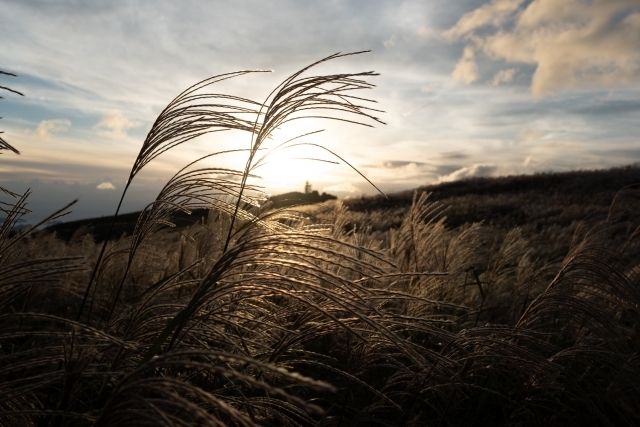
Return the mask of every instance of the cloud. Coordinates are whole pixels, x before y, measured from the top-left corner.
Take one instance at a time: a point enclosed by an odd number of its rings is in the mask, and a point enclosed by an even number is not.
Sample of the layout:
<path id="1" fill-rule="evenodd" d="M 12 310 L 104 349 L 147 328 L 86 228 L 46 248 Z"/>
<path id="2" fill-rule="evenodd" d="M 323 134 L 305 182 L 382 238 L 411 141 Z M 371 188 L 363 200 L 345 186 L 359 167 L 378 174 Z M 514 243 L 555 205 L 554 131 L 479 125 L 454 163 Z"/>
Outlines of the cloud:
<path id="1" fill-rule="evenodd" d="M 536 141 L 541 140 L 545 136 L 545 132 L 541 130 L 537 129 L 531 129 L 525 128 L 520 131 L 517 136 L 517 139 L 523 141 Z"/>
<path id="2" fill-rule="evenodd" d="M 496 73 L 491 81 L 491 85 L 497 86 L 504 83 L 511 83 L 517 70 L 514 67 L 509 69 L 501 70 L 497 73 Z"/>
<path id="3" fill-rule="evenodd" d="M 93 129 L 105 131 L 112 137 L 118 139 L 125 137 L 129 129 L 135 128 L 141 126 L 140 122 L 133 121 L 123 116 L 119 110 L 111 110 L 102 117 L 100 122 Z"/>
<path id="4" fill-rule="evenodd" d="M 420 165 L 421 165 L 425 164 L 420 162 L 406 161 L 385 161 L 382 163 L 382 167 L 387 168 L 402 168 L 402 167 L 411 169 L 415 168 Z"/>
<path id="5" fill-rule="evenodd" d="M 417 33 L 420 36 L 427 39 L 440 37 L 440 36 L 439 32 L 433 29 L 426 26 L 422 26 L 418 28 Z"/>
<path id="6" fill-rule="evenodd" d="M 497 171 L 497 167 L 493 165 L 481 164 L 476 164 L 469 167 L 464 167 L 457 170 L 447 175 L 441 176 L 438 178 L 438 182 L 446 182 L 455 181 L 467 178 L 476 177 L 486 177 L 491 176 Z"/>
<path id="7" fill-rule="evenodd" d="M 571 150 L 575 151 L 579 148 L 579 144 L 574 141 L 564 141 L 562 142 L 553 141 L 549 142 L 546 142 L 537 146 L 539 149 L 547 151 L 564 151 Z"/>
<path id="8" fill-rule="evenodd" d="M 471 12 L 467 13 L 457 22 L 455 26 L 446 31 L 441 34 L 445 39 L 452 41 L 456 40 L 471 33 L 475 30 L 486 25 L 490 25 L 497 27 L 503 24 L 520 6 L 524 0 L 494 0 L 490 3 L 487 3 Z"/>
<path id="9" fill-rule="evenodd" d="M 430 83 L 422 86 L 421 85 L 420 92 L 430 94 L 434 93 L 436 90 L 437 89 L 438 89 L 442 86 L 439 84 L 434 83 Z"/>
<path id="10" fill-rule="evenodd" d="M 114 190 L 117 188 L 110 182 L 103 182 L 99 184 L 95 187 L 99 190 Z"/>
<path id="11" fill-rule="evenodd" d="M 463 16 L 456 25 L 441 34 L 449 41 L 465 40 L 470 43 L 454 71 L 454 79 L 465 82 L 474 81 L 472 46 L 494 60 L 535 65 L 530 91 L 538 98 L 561 90 L 600 87 L 632 86 L 640 83 L 640 3 L 636 0 L 594 0 L 587 2 L 580 0 L 534 0 L 524 8 L 522 0 L 495 0 Z M 496 27 L 494 31 L 486 31 L 487 24 Z"/>
<path id="12" fill-rule="evenodd" d="M 395 46 L 396 42 L 396 35 L 394 34 L 388 39 L 383 41 L 383 46 L 386 48 Z"/>
<path id="13" fill-rule="evenodd" d="M 478 76 L 477 65 L 475 61 L 475 53 L 473 47 L 469 45 L 465 47 L 463 55 L 457 64 L 452 74 L 453 79 L 457 81 L 469 84 L 477 80 Z"/>
<path id="14" fill-rule="evenodd" d="M 614 115 L 618 117 L 629 114 L 632 115 L 637 115 L 640 110 L 640 99 L 636 100 L 626 99 L 624 100 L 616 100 L 610 101 L 606 100 L 596 104 L 581 106 L 577 110 L 578 113 L 586 116 L 602 117 L 604 115 Z"/>
<path id="15" fill-rule="evenodd" d="M 440 165 L 436 165 L 434 171 L 433 171 L 435 175 L 439 177 L 439 176 L 448 175 L 462 168 L 464 166 L 460 164 L 438 164 Z"/>
<path id="16" fill-rule="evenodd" d="M 361 190 L 350 183 L 343 183 L 324 187 L 321 192 L 332 193 L 360 193 Z"/>
<path id="17" fill-rule="evenodd" d="M 40 138 L 44 139 L 48 138 L 51 134 L 56 133 L 65 132 L 70 128 L 71 124 L 70 120 L 62 119 L 55 119 L 53 120 L 45 120 L 41 121 L 35 130 L 35 134 Z"/>
<path id="18" fill-rule="evenodd" d="M 470 158 L 470 155 L 464 152 L 464 150 L 458 150 L 456 151 L 444 152 L 440 153 L 440 157 L 444 159 L 448 159 L 461 160 Z"/>

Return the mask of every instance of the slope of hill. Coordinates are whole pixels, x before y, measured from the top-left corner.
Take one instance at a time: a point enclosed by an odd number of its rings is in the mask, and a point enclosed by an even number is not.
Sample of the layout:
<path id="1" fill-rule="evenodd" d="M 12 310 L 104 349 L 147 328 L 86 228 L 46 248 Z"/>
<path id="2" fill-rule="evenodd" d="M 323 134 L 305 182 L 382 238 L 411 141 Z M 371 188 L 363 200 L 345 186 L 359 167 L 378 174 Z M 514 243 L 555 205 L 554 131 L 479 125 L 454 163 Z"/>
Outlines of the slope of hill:
<path id="1" fill-rule="evenodd" d="M 447 214 L 449 227 L 456 227 L 466 223 L 483 221 L 487 224 L 504 228 L 531 226 L 539 228 L 544 225 L 555 224 L 563 226 L 570 224 L 574 221 L 602 217 L 606 214 L 616 193 L 625 186 L 640 183 L 640 166 L 628 166 L 604 170 L 549 173 L 491 178 L 475 178 L 421 187 L 411 190 L 390 194 L 386 198 L 382 196 L 366 197 L 345 200 L 345 204 L 353 212 L 377 212 L 396 213 L 387 216 L 387 220 L 376 225 L 382 230 L 398 225 L 397 217 L 411 205 L 414 193 L 426 192 L 431 194 L 429 200 L 442 202 L 449 207 Z"/>
<path id="2" fill-rule="evenodd" d="M 317 190 L 304 193 L 300 192 L 293 192 L 285 193 L 280 195 L 272 196 L 270 200 L 275 208 L 279 208 L 292 206 L 302 204 L 308 204 L 325 202 L 325 201 L 338 199 L 333 195 L 325 193 L 319 194 Z"/>
<path id="3" fill-rule="evenodd" d="M 464 224 L 482 221 L 487 225 L 506 230 L 519 226 L 527 236 L 557 232 L 571 233 L 580 221 L 601 219 L 605 217 L 616 193 L 623 187 L 640 182 L 640 166 L 629 166 L 605 170 L 564 172 L 490 178 L 475 178 L 427 186 L 382 196 L 365 197 L 345 200 L 345 205 L 355 214 L 366 214 L 374 231 L 384 231 L 399 226 L 417 191 L 431 193 L 430 200 L 440 202 L 448 207 L 446 213 L 448 226 L 454 228 Z M 67 240 L 81 227 L 92 233 L 97 241 L 103 240 L 113 217 L 108 216 L 62 223 L 50 226 L 47 230 L 56 232 L 60 238 Z M 284 207 L 302 203 L 317 203 L 336 198 L 327 194 L 320 195 L 315 191 L 310 193 L 293 192 L 271 197 L 275 207 Z M 112 237 L 118 239 L 123 233 L 131 234 L 140 212 L 119 215 Z M 183 214 L 177 215 L 175 219 L 178 228 L 198 222 L 207 215 L 207 210 L 196 211 L 190 216 Z"/>
<path id="4" fill-rule="evenodd" d="M 46 228 L 45 231 L 51 232 L 55 232 L 60 239 L 67 241 L 76 233 L 83 234 L 89 233 L 92 234 L 96 242 L 103 241 L 106 237 L 113 220 L 113 216 L 100 217 L 57 223 Z M 141 212 L 132 212 L 118 215 L 114 224 L 113 229 L 110 235 L 110 239 L 117 239 L 125 235 L 131 235 L 134 229 Z M 200 221 L 207 216 L 208 211 L 203 209 L 194 211 L 191 215 L 180 212 L 174 215 L 173 220 L 177 227 L 184 227 Z"/>
<path id="5" fill-rule="evenodd" d="M 61 222 L 51 225 L 45 229 L 48 231 L 55 232 L 60 239 L 67 241 L 77 232 L 91 233 L 96 241 L 103 241 L 106 237 L 113 218 L 112 216 L 105 216 L 103 217 L 91 218 L 66 222 Z M 314 204 L 336 199 L 336 196 L 325 193 L 320 194 L 316 191 L 312 191 L 308 193 L 296 192 L 292 192 L 274 196 L 270 198 L 274 208 L 280 208 L 294 206 L 304 204 Z M 131 213 L 121 214 L 117 217 L 110 239 L 115 239 L 120 238 L 123 234 L 130 235 L 134 231 L 135 225 L 141 212 L 133 212 Z M 194 224 L 201 221 L 207 217 L 208 213 L 206 209 L 194 210 L 190 216 L 180 211 L 174 215 L 173 221 L 178 228 Z"/>

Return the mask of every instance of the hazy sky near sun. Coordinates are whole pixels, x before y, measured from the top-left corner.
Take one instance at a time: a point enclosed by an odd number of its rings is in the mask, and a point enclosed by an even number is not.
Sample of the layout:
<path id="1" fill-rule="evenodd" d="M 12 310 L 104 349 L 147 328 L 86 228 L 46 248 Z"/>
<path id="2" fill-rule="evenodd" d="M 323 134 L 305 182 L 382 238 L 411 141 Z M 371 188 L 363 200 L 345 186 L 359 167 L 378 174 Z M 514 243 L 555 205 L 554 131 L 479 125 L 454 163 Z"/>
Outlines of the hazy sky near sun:
<path id="1" fill-rule="evenodd" d="M 327 131 L 307 139 L 335 150 L 386 192 L 467 177 L 600 168 L 640 162 L 640 0 L 389 0 L 266 1 L 260 0 L 215 1 L 111 1 L 107 2 L 0 0 L 0 70 L 19 74 L 17 78 L 0 75 L 0 84 L 25 93 L 25 98 L 3 91 L 0 109 L 2 137 L 21 151 L 20 156 L 7 152 L 0 156 L 0 185 L 15 190 L 33 189 L 31 208 L 45 214 L 80 196 L 74 217 L 111 214 L 143 139 L 162 108 L 186 87 L 208 76 L 243 69 L 272 69 L 275 73 L 244 76 L 215 89 L 262 101 L 276 84 L 298 69 L 332 53 L 372 49 L 369 54 L 346 58 L 325 65 L 317 72 L 376 71 L 382 74 L 369 80 L 378 86 L 364 95 L 377 101 L 386 125 L 367 128 L 320 121 L 288 130 L 284 134 L 323 128 Z M 317 188 L 344 196 L 375 192 L 372 187 L 346 166 L 298 160 L 272 164 L 263 171 L 263 183 L 271 193 L 302 189 L 307 179 Z M 191 142 L 151 163 L 135 182 L 124 210 L 138 209 L 150 202 L 166 179 L 192 158 L 223 147 L 248 145 L 247 135 L 222 136 Z M 320 152 L 300 152 L 292 157 L 328 157 Z M 230 158 L 228 167 L 244 167 L 242 159 Z"/>

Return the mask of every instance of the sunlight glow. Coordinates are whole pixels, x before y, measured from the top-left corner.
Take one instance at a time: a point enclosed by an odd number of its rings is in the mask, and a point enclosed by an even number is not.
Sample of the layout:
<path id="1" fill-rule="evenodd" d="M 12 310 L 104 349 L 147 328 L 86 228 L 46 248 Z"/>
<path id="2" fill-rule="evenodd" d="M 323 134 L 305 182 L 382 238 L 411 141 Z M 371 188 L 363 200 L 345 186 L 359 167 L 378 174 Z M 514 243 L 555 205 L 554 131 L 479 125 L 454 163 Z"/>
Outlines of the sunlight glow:
<path id="1" fill-rule="evenodd" d="M 296 138 L 311 132 L 322 130 L 317 121 L 300 120 L 287 123 L 286 127 L 277 131 L 272 140 L 268 141 L 268 146 L 258 158 L 254 173 L 262 178 L 261 184 L 271 192 L 294 191 L 302 191 L 305 182 L 330 181 L 332 173 L 336 172 L 341 162 L 327 151 L 322 148 L 325 132 L 319 132 Z"/>

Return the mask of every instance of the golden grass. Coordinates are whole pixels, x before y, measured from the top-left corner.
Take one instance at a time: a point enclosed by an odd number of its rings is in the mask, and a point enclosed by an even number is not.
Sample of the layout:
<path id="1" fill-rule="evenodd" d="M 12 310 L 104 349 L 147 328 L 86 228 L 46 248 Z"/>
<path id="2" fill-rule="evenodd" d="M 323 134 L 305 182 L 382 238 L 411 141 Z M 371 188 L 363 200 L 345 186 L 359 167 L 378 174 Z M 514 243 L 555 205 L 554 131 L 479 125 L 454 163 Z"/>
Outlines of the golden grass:
<path id="1" fill-rule="evenodd" d="M 269 154 L 261 149 L 275 129 L 296 118 L 321 116 L 357 122 L 377 121 L 363 99 L 350 94 L 373 86 L 362 79 L 376 75 L 370 72 L 303 77 L 318 62 L 289 77 L 263 103 L 202 91 L 222 79 L 242 76 L 246 71 L 209 78 L 183 92 L 160 114 L 143 145 L 129 177 L 129 185 L 141 169 L 160 154 L 201 134 L 233 128 L 250 134 L 245 168 L 236 170 L 199 166 L 199 158 L 176 173 L 141 217 L 132 236 L 98 245 L 80 232 L 67 243 L 28 231 L 12 235 L 13 224 L 24 212 L 24 196 L 14 200 L 0 234 L 0 426 L 259 426 L 586 425 L 637 425 L 640 420 L 639 312 L 637 223 L 614 216 L 577 236 L 573 248 L 560 266 L 537 261 L 517 228 L 499 239 L 480 223 L 452 230 L 446 226 L 446 209 L 419 193 L 400 226 L 383 234 L 370 232 L 374 216 L 360 215 L 357 229 L 342 203 L 329 203 L 320 208 L 272 210 L 260 205 L 261 189 L 250 182 L 253 171 Z M 203 207 L 211 209 L 206 221 L 178 232 L 167 229 L 172 213 Z M 613 245 L 612 235 L 628 229 L 629 241 L 621 248 Z M 273 145 L 276 150 L 302 141 L 296 139 Z M 612 211 L 634 197 L 619 197 Z M 321 62 L 340 58 L 334 54 Z"/>

